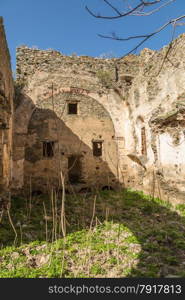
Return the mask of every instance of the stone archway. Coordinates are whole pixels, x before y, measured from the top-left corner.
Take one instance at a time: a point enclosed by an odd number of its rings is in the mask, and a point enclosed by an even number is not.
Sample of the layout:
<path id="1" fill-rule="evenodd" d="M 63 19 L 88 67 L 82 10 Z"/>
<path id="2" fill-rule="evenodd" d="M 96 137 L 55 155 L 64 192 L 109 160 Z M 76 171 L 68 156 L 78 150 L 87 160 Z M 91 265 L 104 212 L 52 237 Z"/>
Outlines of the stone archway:
<path id="1" fill-rule="evenodd" d="M 41 99 L 46 101 L 53 96 L 54 97 L 64 94 L 73 95 L 86 96 L 96 101 L 107 111 L 112 121 L 114 128 L 115 132 L 114 139 L 117 144 L 117 154 L 119 159 L 118 178 L 122 183 L 124 174 L 123 169 L 125 168 L 124 164 L 124 160 L 126 157 L 127 153 L 126 149 L 129 145 L 129 139 L 125 140 L 125 135 L 129 133 L 129 130 L 131 125 L 129 121 L 129 108 L 127 104 L 112 90 L 110 90 L 110 93 L 103 93 L 93 92 L 86 89 L 74 87 L 60 87 L 52 89 L 53 84 L 49 85 L 47 82 L 47 85 L 41 89 L 37 89 L 34 94 L 30 93 L 30 95 L 33 95 L 35 104 L 39 106 Z"/>

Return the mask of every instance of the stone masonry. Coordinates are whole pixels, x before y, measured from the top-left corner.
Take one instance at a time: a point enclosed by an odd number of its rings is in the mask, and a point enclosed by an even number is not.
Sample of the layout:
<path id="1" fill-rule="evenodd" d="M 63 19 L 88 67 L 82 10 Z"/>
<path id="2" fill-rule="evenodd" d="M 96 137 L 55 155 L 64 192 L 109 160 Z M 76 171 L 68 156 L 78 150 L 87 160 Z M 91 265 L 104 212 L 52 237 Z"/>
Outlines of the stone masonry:
<path id="1" fill-rule="evenodd" d="M 181 35 L 173 42 L 172 47 L 166 46 L 159 51 L 145 49 L 138 55 L 130 55 L 121 59 L 103 59 L 84 56 L 66 56 L 54 50 L 42 50 L 30 48 L 24 46 L 17 48 L 16 90 L 14 120 L 13 143 L 13 170 L 12 191 L 30 191 L 37 193 L 50 191 L 51 188 L 62 189 L 61 178 L 65 180 L 65 189 L 70 192 L 123 187 L 141 190 L 148 194 L 177 203 L 185 201 L 185 81 L 184 73 L 185 67 L 185 35 Z M 169 56 L 165 59 L 167 52 Z"/>
<path id="2" fill-rule="evenodd" d="M 12 168 L 11 164 L 12 160 L 12 126 L 13 104 L 14 90 L 11 70 L 9 50 L 8 50 L 2 18 L 0 18 L 0 199 L 4 192 L 5 192 L 10 188 L 12 172 Z"/>

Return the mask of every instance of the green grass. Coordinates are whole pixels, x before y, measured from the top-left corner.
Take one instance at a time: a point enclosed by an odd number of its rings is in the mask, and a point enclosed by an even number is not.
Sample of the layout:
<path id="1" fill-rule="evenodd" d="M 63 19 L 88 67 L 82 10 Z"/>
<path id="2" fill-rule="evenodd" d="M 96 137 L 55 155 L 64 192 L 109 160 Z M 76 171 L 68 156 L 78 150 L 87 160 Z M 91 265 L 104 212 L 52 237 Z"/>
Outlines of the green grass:
<path id="1" fill-rule="evenodd" d="M 13 229 L 9 223 L 8 216 L 4 216 L 0 229 L 0 277 L 24 277 L 28 278 L 47 277 L 159 277 L 175 276 L 185 277 L 185 205 L 181 204 L 175 207 L 170 204 L 159 199 L 154 199 L 139 192 L 124 190 L 120 192 L 105 191 L 97 194 L 94 218 L 92 220 L 94 200 L 95 195 L 67 195 L 66 202 L 67 236 L 62 239 L 60 231 L 60 197 L 56 199 L 55 220 L 57 238 L 54 242 L 52 214 L 52 205 L 49 198 L 42 196 L 33 198 L 31 211 L 29 211 L 29 200 L 17 198 L 12 199 L 11 216 L 18 235 L 16 241 Z M 46 222 L 44 218 L 43 201 L 46 208 L 48 219 L 47 224 L 48 240 L 46 243 Z M 90 224 L 93 225 L 90 231 Z"/>

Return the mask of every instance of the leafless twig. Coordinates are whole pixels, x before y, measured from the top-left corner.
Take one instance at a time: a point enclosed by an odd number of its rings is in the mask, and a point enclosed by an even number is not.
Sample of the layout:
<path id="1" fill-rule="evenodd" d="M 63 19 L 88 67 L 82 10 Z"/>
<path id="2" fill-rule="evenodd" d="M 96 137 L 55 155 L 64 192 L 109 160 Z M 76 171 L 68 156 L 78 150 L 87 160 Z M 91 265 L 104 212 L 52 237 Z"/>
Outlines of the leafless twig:
<path id="1" fill-rule="evenodd" d="M 158 12 L 162 9 L 165 8 L 171 4 L 179 0 L 166 0 L 144 1 L 140 0 L 134 1 L 135 5 L 130 5 L 132 2 L 131 0 L 126 1 L 122 1 L 123 9 L 121 9 L 119 5 L 119 0 L 116 1 L 117 7 L 114 0 L 114 6 L 111 0 L 102 0 L 105 4 L 107 6 L 113 11 L 114 15 L 109 16 L 101 15 L 103 14 L 93 12 L 90 8 L 86 6 L 86 9 L 90 15 L 96 18 L 111 20 L 123 18 L 130 16 L 141 17 L 145 16 L 149 16 Z M 138 48 L 144 44 L 148 40 L 157 35 L 165 29 L 170 26 L 172 26 L 173 36 L 174 38 L 176 27 L 185 25 L 185 14 L 172 18 L 168 21 L 162 24 L 162 25 L 152 32 L 138 35 L 136 34 L 125 37 L 120 37 L 114 32 L 110 35 L 97 34 L 102 38 L 115 40 L 124 42 L 132 40 L 141 40 L 131 50 L 127 52 L 124 56 L 128 55 L 138 50 Z M 128 1 L 129 5 L 124 4 Z M 168 55 L 167 53 L 165 60 Z M 123 57 L 123 56 L 119 58 L 121 59 Z"/>

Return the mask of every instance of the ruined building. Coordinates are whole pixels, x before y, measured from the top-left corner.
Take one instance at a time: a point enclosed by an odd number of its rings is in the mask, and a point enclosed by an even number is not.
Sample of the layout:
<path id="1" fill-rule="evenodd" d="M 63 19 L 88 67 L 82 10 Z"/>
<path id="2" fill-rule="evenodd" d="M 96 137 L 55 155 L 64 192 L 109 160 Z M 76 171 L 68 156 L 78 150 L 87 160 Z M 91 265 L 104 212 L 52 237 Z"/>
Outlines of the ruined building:
<path id="1" fill-rule="evenodd" d="M 12 75 L 11 71 L 9 51 L 7 45 L 2 18 L 0 16 L 0 196 L 5 191 L 10 188 L 10 185 L 12 173 L 12 126 L 13 106 L 13 102 L 14 92 Z"/>
<path id="2" fill-rule="evenodd" d="M 167 46 L 159 51 L 145 49 L 138 55 L 130 55 L 121 59 L 103 59 L 84 56 L 66 56 L 56 51 L 50 50 L 41 50 L 30 48 L 24 46 L 17 48 L 16 91 L 16 97 L 14 97 L 13 140 L 12 175 L 11 187 L 12 191 L 24 191 L 46 192 L 52 188 L 62 189 L 62 178 L 65 183 L 65 189 L 69 191 L 73 190 L 77 192 L 87 190 L 124 187 L 143 191 L 148 194 L 175 202 L 183 202 L 185 198 L 185 79 L 184 75 L 185 67 L 185 35 L 181 35 L 173 44 L 166 60 Z M 12 86 L 7 85 L 9 101 L 13 98 Z M 8 125 L 9 130 L 3 132 L 11 133 L 11 125 Z M 11 138 L 7 148 L 11 149 Z M 8 115 L 11 120 L 11 108 Z"/>

